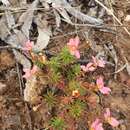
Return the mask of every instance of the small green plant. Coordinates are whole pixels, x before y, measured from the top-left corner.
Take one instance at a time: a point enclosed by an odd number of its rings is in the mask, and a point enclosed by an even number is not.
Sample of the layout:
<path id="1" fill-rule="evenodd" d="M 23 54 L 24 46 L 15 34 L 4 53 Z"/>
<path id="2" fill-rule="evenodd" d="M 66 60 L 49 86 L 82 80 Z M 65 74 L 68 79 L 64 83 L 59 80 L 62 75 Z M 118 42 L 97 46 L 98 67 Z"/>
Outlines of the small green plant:
<path id="1" fill-rule="evenodd" d="M 80 72 L 80 65 L 78 64 L 73 64 L 75 65 L 71 65 L 73 66 L 69 68 L 66 73 L 67 73 L 67 79 L 69 80 L 73 80 Z"/>
<path id="2" fill-rule="evenodd" d="M 105 95 L 106 95 L 110 94 L 111 90 L 110 88 L 105 85 L 103 77 L 99 75 L 95 80 L 95 84 L 93 83 L 91 84 L 86 81 L 85 82 L 86 78 L 87 77 L 83 78 L 83 75 L 85 75 L 89 72 L 93 72 L 99 68 L 104 68 L 106 63 L 102 58 L 98 58 L 92 55 L 92 59 L 86 65 L 82 65 L 78 64 L 77 59 L 80 59 L 80 52 L 78 46 L 80 42 L 78 37 L 75 37 L 70 39 L 66 46 L 62 49 L 60 53 L 54 56 L 49 59 L 43 54 L 39 52 L 37 53 L 33 53 L 34 44 L 30 41 L 27 41 L 27 42 L 23 48 L 23 51 L 28 51 L 28 53 L 32 59 L 32 61 L 34 64 L 32 68 L 24 68 L 23 71 L 25 73 L 23 76 L 27 81 L 35 75 L 38 76 L 40 82 L 43 78 L 45 76 L 46 79 L 48 84 L 46 86 L 46 81 L 44 84 L 49 91 L 46 92 L 46 88 L 45 90 L 46 94 L 44 96 L 44 100 L 45 100 L 47 105 L 48 105 L 49 110 L 52 117 L 50 122 L 46 121 L 47 126 L 46 130 L 50 129 L 48 128 L 53 128 L 53 130 L 66 130 L 64 129 L 68 128 L 71 130 L 74 128 L 77 128 L 78 123 L 77 123 L 81 118 L 85 119 L 86 118 L 86 114 L 85 117 L 81 116 L 85 113 L 83 112 L 91 114 L 90 115 L 85 122 L 90 122 L 88 124 L 91 130 L 103 130 L 103 123 L 106 122 L 110 124 L 111 126 L 116 127 L 119 125 L 119 121 L 111 115 L 110 108 L 106 108 L 106 110 L 104 114 L 104 119 L 103 121 L 103 116 L 101 119 L 97 117 L 94 118 L 96 119 L 90 119 L 92 118 L 98 113 L 97 115 L 102 115 L 102 111 L 98 110 L 99 107 L 95 108 L 95 103 L 99 103 L 98 98 L 95 92 L 98 91 Z M 86 105 L 90 106 L 92 103 L 94 107 L 93 111 L 86 112 Z M 97 113 L 95 109 L 97 109 L 98 111 Z M 66 126 L 67 122 L 69 124 Z M 92 75 L 93 79 L 94 75 Z M 55 92 L 54 94 L 54 90 L 56 90 Z M 42 78 L 39 78 L 41 76 Z M 79 125 L 81 124 L 80 122 Z"/>
<path id="3" fill-rule="evenodd" d="M 79 100 L 74 101 L 72 104 L 69 105 L 69 111 L 70 115 L 74 118 L 79 118 L 84 110 L 86 105 L 85 103 Z"/>
<path id="4" fill-rule="evenodd" d="M 60 70 L 59 69 L 61 65 L 60 61 L 59 63 L 59 59 L 56 55 L 56 57 L 52 57 L 46 64 L 52 69 L 56 72 Z"/>
<path id="5" fill-rule="evenodd" d="M 61 63 L 65 65 L 69 64 L 75 61 L 75 57 L 74 56 L 70 54 L 69 49 L 66 47 L 64 47 L 58 57 L 59 57 Z"/>
<path id="6" fill-rule="evenodd" d="M 60 81 L 61 77 L 61 76 L 60 72 L 56 72 L 53 70 L 52 70 L 50 75 L 49 76 L 49 82 L 53 84 L 54 85 L 55 85 Z"/>
<path id="7" fill-rule="evenodd" d="M 46 62 L 46 65 L 50 66 L 49 67 L 50 72 L 49 79 L 51 83 L 56 84 L 59 82 L 62 76 L 68 80 L 70 80 L 74 78 L 79 74 L 80 70 L 80 65 L 78 64 L 74 64 L 74 63 L 76 60 L 74 56 L 70 54 L 70 53 L 67 47 L 64 47 L 61 52 L 62 53 L 60 53 L 56 56 L 52 57 L 50 60 Z"/>
<path id="8" fill-rule="evenodd" d="M 47 94 L 45 95 L 44 96 L 46 102 L 49 108 L 50 108 L 54 107 L 57 102 L 56 95 L 55 97 L 54 92 L 50 91 L 47 91 Z"/>
<path id="9" fill-rule="evenodd" d="M 51 124 L 50 122 L 51 126 L 55 129 L 53 130 L 64 130 L 65 126 L 65 123 L 63 119 L 59 117 L 55 117 L 51 119 Z"/>

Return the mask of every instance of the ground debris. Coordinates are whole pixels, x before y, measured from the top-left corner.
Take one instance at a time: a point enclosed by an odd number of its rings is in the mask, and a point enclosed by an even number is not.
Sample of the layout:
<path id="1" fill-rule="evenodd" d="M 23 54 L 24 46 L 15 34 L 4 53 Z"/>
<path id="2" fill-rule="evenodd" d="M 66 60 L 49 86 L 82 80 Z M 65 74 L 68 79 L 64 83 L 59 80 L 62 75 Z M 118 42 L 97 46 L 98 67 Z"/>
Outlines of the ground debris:
<path id="1" fill-rule="evenodd" d="M 15 61 L 14 57 L 10 52 L 6 50 L 2 50 L 0 53 L 0 71 L 7 69 L 8 69 L 15 66 Z"/>
<path id="2" fill-rule="evenodd" d="M 104 108 L 108 107 L 111 109 L 112 113 L 121 123 L 119 127 L 113 129 L 105 121 L 104 126 L 104 130 L 130 130 L 130 72 L 130 45 L 129 43 L 130 39 L 129 35 L 130 25 L 130 2 L 126 0 L 81 0 L 6 0 L 1 0 L 0 3 L 0 130 L 33 130 L 50 129 L 50 121 L 57 115 L 65 119 L 70 128 L 65 130 L 87 130 L 98 114 L 103 116 Z M 105 61 L 106 68 L 97 67 L 98 69 L 93 72 L 82 72 L 80 76 L 75 78 L 75 80 L 83 81 L 83 88 L 87 89 L 84 95 L 79 96 L 80 101 L 85 101 L 87 104 L 81 116 L 82 119 L 78 118 L 73 120 L 72 116 L 69 112 L 75 113 L 73 106 L 77 103 L 76 114 L 81 104 L 78 102 L 75 103 L 77 97 L 67 96 L 72 93 L 70 89 L 67 94 L 60 88 L 66 87 L 65 89 L 69 87 L 67 83 L 69 79 L 62 79 L 67 75 L 66 72 L 57 84 L 49 83 L 55 75 L 59 78 L 57 73 L 52 76 L 53 71 L 47 66 L 48 62 L 42 66 L 38 61 L 43 61 L 41 62 L 49 61 L 52 57 L 57 55 L 61 51 L 63 47 L 67 46 L 68 40 L 78 36 L 80 40 L 79 47 L 78 49 L 81 57 L 79 65 L 85 65 L 92 61 L 92 56 L 98 58 L 103 58 Z M 102 95 L 96 88 L 96 80 L 101 74 L 104 79 L 104 85 L 108 86 L 111 90 L 110 96 Z M 24 69 L 32 70 L 34 64 L 38 66 L 38 71 L 28 79 L 21 77 L 27 72 L 22 70 Z M 34 44 L 31 50 L 27 51 L 23 49 L 27 41 L 33 42 Z M 63 70 L 70 66 L 63 65 L 60 69 Z M 54 58 L 52 64 L 57 64 L 57 63 Z M 94 87 L 95 87 L 93 92 L 89 91 Z M 51 108 L 48 104 L 48 101 L 52 106 Z M 100 120 L 104 120 L 102 116 Z M 69 110 L 71 105 L 72 110 Z"/>

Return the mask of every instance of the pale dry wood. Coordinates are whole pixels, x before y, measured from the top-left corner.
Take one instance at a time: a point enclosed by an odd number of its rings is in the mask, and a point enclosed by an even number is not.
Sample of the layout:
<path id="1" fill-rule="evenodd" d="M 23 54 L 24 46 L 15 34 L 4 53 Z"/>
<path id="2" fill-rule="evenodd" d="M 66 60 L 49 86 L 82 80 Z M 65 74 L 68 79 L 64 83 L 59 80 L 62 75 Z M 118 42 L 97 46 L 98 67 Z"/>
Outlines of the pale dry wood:
<path id="1" fill-rule="evenodd" d="M 62 9 L 64 9 L 70 14 L 76 18 L 82 21 L 83 22 L 87 22 L 91 24 L 94 24 L 99 25 L 103 24 L 103 21 L 100 19 L 95 18 L 91 16 L 89 16 L 81 12 L 73 7 L 65 0 L 53 0 L 52 3 L 54 4 L 52 4 L 54 8 L 59 9 L 57 8 Z"/>
<path id="2" fill-rule="evenodd" d="M 39 2 L 39 0 L 35 0 L 30 6 L 28 9 L 23 15 L 25 15 L 26 20 L 25 18 L 24 21 L 23 25 L 21 29 L 24 34 L 26 35 L 27 39 L 29 39 L 29 30 L 31 27 L 32 21 L 34 16 L 34 12 L 33 8 L 36 8 Z"/>

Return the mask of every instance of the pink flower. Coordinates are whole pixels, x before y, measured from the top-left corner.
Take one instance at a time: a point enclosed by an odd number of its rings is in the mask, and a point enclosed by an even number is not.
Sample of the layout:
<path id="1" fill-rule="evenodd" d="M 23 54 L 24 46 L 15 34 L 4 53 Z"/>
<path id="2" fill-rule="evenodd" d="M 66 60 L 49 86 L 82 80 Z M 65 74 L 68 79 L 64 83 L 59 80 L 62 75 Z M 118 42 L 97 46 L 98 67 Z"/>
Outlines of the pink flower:
<path id="1" fill-rule="evenodd" d="M 95 66 L 103 67 L 104 69 L 105 65 L 105 61 L 102 59 L 97 59 L 96 57 L 92 56 L 92 59 Z"/>
<path id="2" fill-rule="evenodd" d="M 102 124 L 98 118 L 92 123 L 90 130 L 104 130 Z"/>
<path id="3" fill-rule="evenodd" d="M 100 92 L 104 94 L 109 94 L 111 91 L 111 89 L 107 87 L 104 86 L 103 78 L 101 77 L 100 77 L 96 80 L 96 84 Z"/>
<path id="4" fill-rule="evenodd" d="M 104 114 L 105 119 L 111 126 L 115 127 L 119 125 L 119 121 L 115 119 L 115 118 L 111 116 L 110 109 L 108 108 L 106 108 L 106 112 Z"/>
<path id="5" fill-rule="evenodd" d="M 28 51 L 32 50 L 32 49 L 34 45 L 34 43 L 32 41 L 28 40 L 24 45 L 23 50 Z"/>
<path id="6" fill-rule="evenodd" d="M 23 79 L 24 78 L 28 79 L 29 78 L 34 74 L 35 74 L 38 68 L 36 65 L 34 66 L 33 67 L 30 71 L 30 69 L 24 69 L 22 70 L 26 73 L 23 75 Z"/>
<path id="7" fill-rule="evenodd" d="M 79 59 L 80 57 L 80 53 L 78 49 L 78 47 L 80 40 L 79 42 L 79 37 L 78 36 L 73 39 L 72 37 L 67 44 L 68 47 L 71 54 L 72 55 L 77 56 L 75 57 Z"/>
<path id="8" fill-rule="evenodd" d="M 96 69 L 95 65 L 94 67 L 92 62 L 88 63 L 85 67 L 85 65 L 81 65 L 81 69 L 86 72 L 90 71 L 94 71 Z"/>
<path id="9" fill-rule="evenodd" d="M 92 64 L 94 63 L 91 62 L 87 64 L 86 67 L 88 71 L 93 71 L 97 68 Z"/>
<path id="10" fill-rule="evenodd" d="M 81 65 L 81 69 L 86 72 L 90 71 L 94 71 L 98 66 L 101 67 L 105 67 L 105 61 L 102 59 L 97 59 L 96 57 L 92 56 L 92 62 L 90 62 L 85 66 L 86 65 Z"/>

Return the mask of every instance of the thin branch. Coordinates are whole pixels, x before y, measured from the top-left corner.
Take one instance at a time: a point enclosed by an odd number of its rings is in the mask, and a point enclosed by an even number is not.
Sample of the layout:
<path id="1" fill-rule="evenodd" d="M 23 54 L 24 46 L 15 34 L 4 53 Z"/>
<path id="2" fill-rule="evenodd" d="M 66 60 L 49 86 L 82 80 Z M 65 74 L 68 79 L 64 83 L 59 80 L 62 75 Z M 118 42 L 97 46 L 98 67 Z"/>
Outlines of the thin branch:
<path id="1" fill-rule="evenodd" d="M 127 64 L 124 65 L 119 69 L 115 72 L 111 74 L 116 74 L 122 71 L 126 68 Z"/>
<path id="2" fill-rule="evenodd" d="M 23 90 L 22 85 L 20 72 L 19 65 L 16 60 L 16 65 L 17 73 L 19 81 L 20 90 L 20 94 L 23 98 Z"/>

